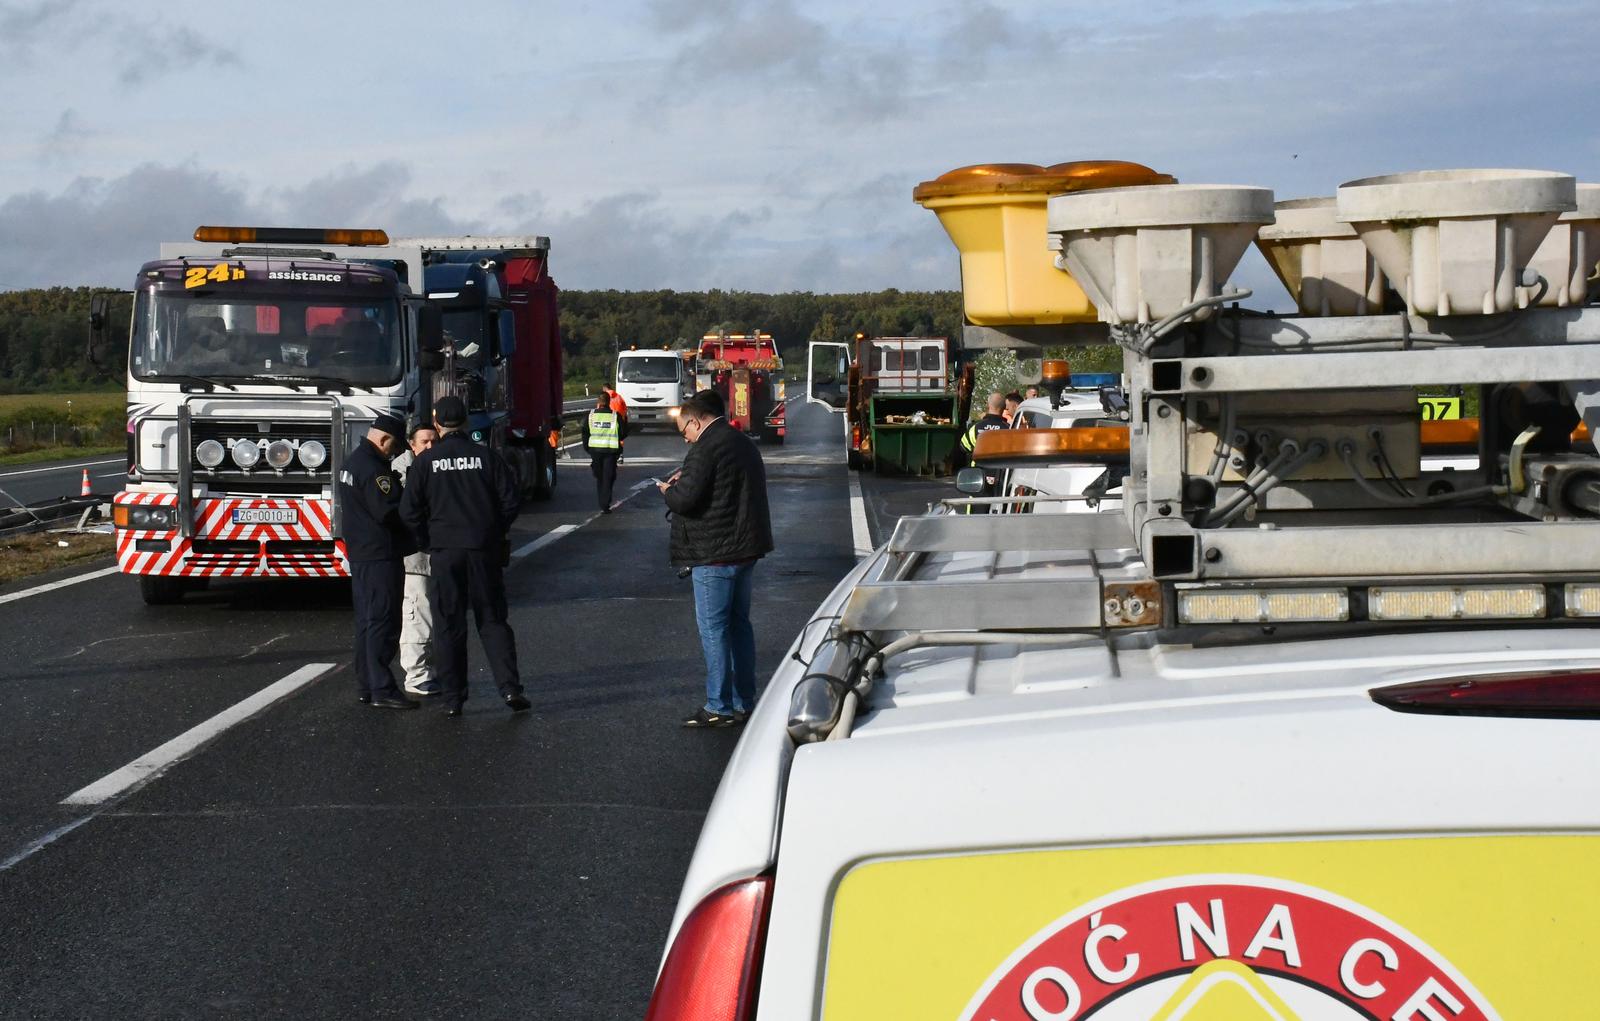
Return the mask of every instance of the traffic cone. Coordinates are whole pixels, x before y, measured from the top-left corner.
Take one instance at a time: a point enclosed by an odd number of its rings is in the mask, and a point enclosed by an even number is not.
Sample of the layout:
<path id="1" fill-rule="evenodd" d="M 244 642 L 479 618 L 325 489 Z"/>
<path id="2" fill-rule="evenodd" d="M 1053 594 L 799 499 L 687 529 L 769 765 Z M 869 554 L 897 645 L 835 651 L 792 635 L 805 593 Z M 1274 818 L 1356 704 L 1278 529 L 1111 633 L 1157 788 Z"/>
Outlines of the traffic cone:
<path id="1" fill-rule="evenodd" d="M 80 496 L 88 496 L 92 495 L 90 478 L 86 467 L 83 471 L 80 492 Z"/>

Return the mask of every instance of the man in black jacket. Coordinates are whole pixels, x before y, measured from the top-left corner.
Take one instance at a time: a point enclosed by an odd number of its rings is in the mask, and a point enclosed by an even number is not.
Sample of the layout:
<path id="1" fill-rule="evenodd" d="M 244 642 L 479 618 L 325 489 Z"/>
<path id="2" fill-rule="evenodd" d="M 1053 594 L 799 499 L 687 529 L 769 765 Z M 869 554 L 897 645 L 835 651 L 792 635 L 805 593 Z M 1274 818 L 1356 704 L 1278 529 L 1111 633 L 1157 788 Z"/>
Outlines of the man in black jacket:
<path id="1" fill-rule="evenodd" d="M 418 704 L 403 697 L 388 666 L 397 653 L 400 634 L 403 584 L 403 557 L 416 549 L 397 515 L 401 497 L 401 482 L 390 461 L 402 444 L 404 422 L 381 412 L 341 469 L 338 482 L 343 537 L 351 573 L 355 631 L 355 667 L 359 702 L 381 708 L 416 709 Z"/>
<path id="2" fill-rule="evenodd" d="M 683 403 L 676 425 L 691 447 L 678 474 L 658 485 L 672 514 L 670 554 L 673 565 L 691 567 L 695 597 L 696 618 L 707 668 L 705 704 L 682 722 L 687 727 L 723 727 L 744 721 L 755 703 L 754 636 L 750 610 L 755 562 L 774 548 L 762 458 L 754 443 L 727 423 L 719 397 L 712 391 L 701 391 Z"/>
<path id="3" fill-rule="evenodd" d="M 439 620 L 439 674 L 447 715 L 460 717 L 467 694 L 466 611 L 471 608 L 486 657 L 505 704 L 517 713 L 530 708 L 518 675 L 514 636 L 507 622 L 508 611 L 502 571 L 502 551 L 520 506 L 514 480 L 498 454 L 470 439 L 466 433 L 467 411 L 461 398 L 448 395 L 435 402 L 434 417 L 439 439 L 412 463 L 400 507 L 401 518 L 430 555 L 430 566 L 437 588 Z"/>

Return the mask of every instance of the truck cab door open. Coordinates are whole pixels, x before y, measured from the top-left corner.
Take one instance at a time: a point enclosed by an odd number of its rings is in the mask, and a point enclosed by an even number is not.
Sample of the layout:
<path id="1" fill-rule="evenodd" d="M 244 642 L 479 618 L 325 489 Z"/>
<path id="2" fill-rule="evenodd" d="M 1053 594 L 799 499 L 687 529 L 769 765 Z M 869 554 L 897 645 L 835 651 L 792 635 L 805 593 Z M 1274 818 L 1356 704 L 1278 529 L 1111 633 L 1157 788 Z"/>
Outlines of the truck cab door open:
<path id="1" fill-rule="evenodd" d="M 829 342 L 813 342 L 808 345 L 807 402 L 819 404 L 835 412 L 844 412 L 848 401 L 849 345 Z"/>

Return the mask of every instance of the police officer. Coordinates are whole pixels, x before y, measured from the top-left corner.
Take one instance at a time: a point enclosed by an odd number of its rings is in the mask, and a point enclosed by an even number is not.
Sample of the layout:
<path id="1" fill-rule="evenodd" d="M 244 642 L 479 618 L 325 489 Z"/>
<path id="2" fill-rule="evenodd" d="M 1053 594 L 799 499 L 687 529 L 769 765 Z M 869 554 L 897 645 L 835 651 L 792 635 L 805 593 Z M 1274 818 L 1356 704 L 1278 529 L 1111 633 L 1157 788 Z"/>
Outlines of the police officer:
<path id="1" fill-rule="evenodd" d="M 439 440 L 410 467 L 400 509 L 402 520 L 430 554 L 430 564 L 437 591 L 440 630 L 438 634 L 439 674 L 447 715 L 460 716 L 467 696 L 466 611 L 471 608 L 486 657 L 504 703 L 516 713 L 530 709 L 518 675 L 514 636 L 507 622 L 507 607 L 502 570 L 502 551 L 519 507 L 514 479 L 500 457 L 465 434 L 467 412 L 461 398 L 448 395 L 435 402 L 434 418 Z"/>
<path id="2" fill-rule="evenodd" d="M 415 548 L 398 514 L 402 490 L 400 479 L 391 466 L 391 459 L 401 448 L 405 425 L 395 416 L 380 413 L 359 445 L 349 455 L 338 477 L 343 536 L 351 572 L 355 627 L 355 665 L 359 702 L 380 708 L 415 709 L 418 704 L 406 699 L 396 684 L 389 665 L 397 653 L 400 632 L 404 574 L 401 560 Z"/>
<path id="3" fill-rule="evenodd" d="M 582 445 L 591 457 L 591 467 L 597 483 L 597 495 L 601 512 L 605 514 L 611 513 L 616 470 L 627 433 L 627 420 L 613 411 L 606 396 L 602 394 L 597 398 L 596 405 L 583 422 Z"/>
<path id="4" fill-rule="evenodd" d="M 988 396 L 985 416 L 968 426 L 961 438 L 961 445 L 970 462 L 977 443 L 977 438 L 981 433 L 993 430 L 1010 428 L 1009 423 L 1004 416 L 1007 398 L 997 390 Z M 985 488 L 981 495 L 986 497 L 995 495 L 995 488 L 998 482 L 998 476 L 985 473 Z M 984 514 L 989 512 L 989 505 L 970 505 L 963 510 L 968 514 L 976 513 Z"/>

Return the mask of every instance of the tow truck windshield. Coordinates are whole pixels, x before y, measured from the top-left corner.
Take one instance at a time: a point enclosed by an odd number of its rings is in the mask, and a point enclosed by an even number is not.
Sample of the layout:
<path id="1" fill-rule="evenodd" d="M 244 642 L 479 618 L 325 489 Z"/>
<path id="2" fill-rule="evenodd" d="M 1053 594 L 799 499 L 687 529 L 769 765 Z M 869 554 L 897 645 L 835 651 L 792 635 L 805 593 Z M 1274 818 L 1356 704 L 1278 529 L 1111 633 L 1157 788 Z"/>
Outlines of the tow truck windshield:
<path id="1" fill-rule="evenodd" d="M 678 380 L 681 361 L 677 356 L 664 355 L 656 356 L 627 357 L 619 360 L 617 382 L 636 383 L 666 383 Z"/>
<path id="2" fill-rule="evenodd" d="M 141 291 L 136 300 L 130 355 L 130 373 L 140 380 L 161 381 L 188 378 L 261 382 L 319 380 L 367 387 L 391 385 L 400 379 L 402 367 L 398 304 L 391 300 L 370 300 L 319 295 L 313 299 L 288 296 L 196 293 L 184 294 Z"/>

